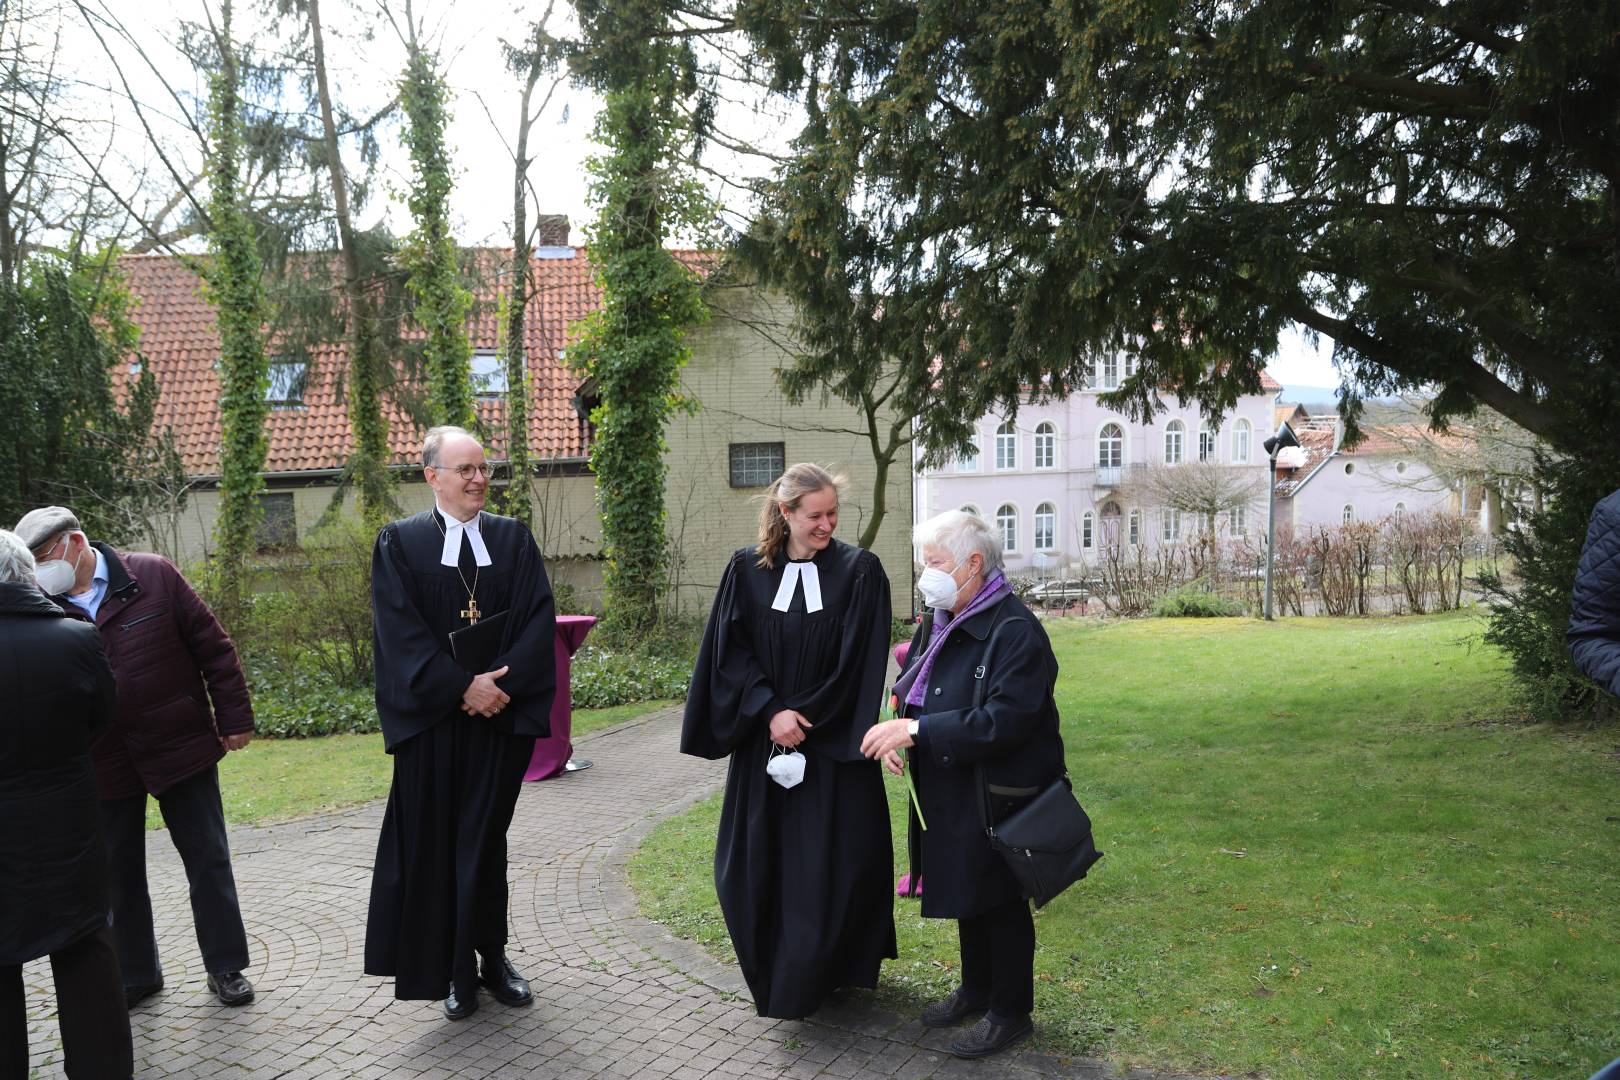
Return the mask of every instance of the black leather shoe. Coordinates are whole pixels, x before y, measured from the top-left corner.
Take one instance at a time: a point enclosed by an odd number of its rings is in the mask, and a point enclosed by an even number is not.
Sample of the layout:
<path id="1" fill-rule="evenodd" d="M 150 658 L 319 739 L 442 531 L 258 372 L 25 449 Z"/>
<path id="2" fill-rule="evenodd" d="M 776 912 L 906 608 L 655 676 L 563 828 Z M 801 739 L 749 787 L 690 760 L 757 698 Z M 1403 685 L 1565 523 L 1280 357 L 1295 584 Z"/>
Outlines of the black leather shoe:
<path id="1" fill-rule="evenodd" d="M 207 985 L 210 991 L 216 994 L 220 1001 L 227 1006 L 242 1006 L 254 1000 L 255 992 L 250 982 L 238 971 L 231 972 L 209 973 L 207 977 Z"/>
<path id="2" fill-rule="evenodd" d="M 526 1006 L 532 1002 L 533 996 L 530 985 L 502 953 L 498 958 L 483 958 L 480 968 L 480 981 L 497 1001 L 508 1006 Z"/>
<path id="3" fill-rule="evenodd" d="M 132 986 L 125 986 L 126 1007 L 132 1009 L 140 1003 L 160 992 L 164 988 L 161 981 L 155 984 L 147 984 Z"/>
<path id="4" fill-rule="evenodd" d="M 446 998 L 443 1003 L 444 1015 L 451 1020 L 461 1020 L 474 1014 L 479 1006 L 476 990 L 463 1000 L 452 985 Z"/>
<path id="5" fill-rule="evenodd" d="M 949 1049 L 956 1057 L 969 1059 L 986 1057 L 1000 1052 L 1028 1037 L 1034 1032 L 1032 1021 L 1027 1017 L 1009 1021 L 994 1021 L 987 1015 L 965 1034 L 951 1043 Z"/>
<path id="6" fill-rule="evenodd" d="M 958 988 L 948 998 L 925 1007 L 919 1019 L 926 1027 L 939 1028 L 952 1026 L 969 1017 L 985 1012 L 988 1006 L 988 1000 L 976 1000 L 965 995 L 962 988 Z"/>

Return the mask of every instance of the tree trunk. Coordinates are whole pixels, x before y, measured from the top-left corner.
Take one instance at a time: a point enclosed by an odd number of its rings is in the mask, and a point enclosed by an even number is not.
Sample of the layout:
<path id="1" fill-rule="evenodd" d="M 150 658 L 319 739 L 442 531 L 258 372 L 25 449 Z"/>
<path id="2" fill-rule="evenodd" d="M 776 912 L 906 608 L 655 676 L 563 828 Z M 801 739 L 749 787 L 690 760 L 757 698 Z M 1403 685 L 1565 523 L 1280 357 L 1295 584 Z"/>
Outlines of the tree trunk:
<path id="1" fill-rule="evenodd" d="M 350 353 L 346 399 L 352 439 L 348 476 L 358 485 L 361 515 L 369 526 L 379 528 L 385 523 L 392 506 L 388 481 L 388 450 L 387 429 L 381 408 L 382 368 L 375 317 L 365 287 L 349 206 L 346 174 L 342 163 L 326 66 L 319 0 L 307 0 L 317 90 L 323 128 L 323 147 L 333 192 L 333 203 L 339 236 Z"/>
<path id="2" fill-rule="evenodd" d="M 540 58 L 538 51 L 528 71 L 520 102 L 520 120 L 514 161 L 512 254 L 509 268 L 510 288 L 505 329 L 507 387 L 505 409 L 508 460 L 510 473 L 505 512 L 532 526 L 532 471 L 529 442 L 529 385 L 526 348 L 526 308 L 529 297 L 530 252 L 526 218 L 526 176 L 530 162 L 527 151 L 532 122 L 530 111 L 532 96 L 540 74 Z"/>

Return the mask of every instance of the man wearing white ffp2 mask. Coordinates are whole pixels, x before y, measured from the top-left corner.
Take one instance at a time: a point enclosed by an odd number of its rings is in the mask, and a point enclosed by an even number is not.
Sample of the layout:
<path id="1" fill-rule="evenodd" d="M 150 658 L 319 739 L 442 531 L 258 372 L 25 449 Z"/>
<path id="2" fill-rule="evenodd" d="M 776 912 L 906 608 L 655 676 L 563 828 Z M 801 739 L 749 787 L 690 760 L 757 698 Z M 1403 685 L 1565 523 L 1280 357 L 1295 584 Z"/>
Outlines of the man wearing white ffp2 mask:
<path id="1" fill-rule="evenodd" d="M 70 532 L 63 535 L 60 540 L 43 559 L 36 563 L 35 577 L 40 590 L 48 596 L 64 595 L 76 589 L 79 565 L 89 548 L 83 534 Z M 77 551 L 72 561 L 62 557 L 74 550 L 76 545 Z M 100 581 L 104 588 L 105 577 Z"/>

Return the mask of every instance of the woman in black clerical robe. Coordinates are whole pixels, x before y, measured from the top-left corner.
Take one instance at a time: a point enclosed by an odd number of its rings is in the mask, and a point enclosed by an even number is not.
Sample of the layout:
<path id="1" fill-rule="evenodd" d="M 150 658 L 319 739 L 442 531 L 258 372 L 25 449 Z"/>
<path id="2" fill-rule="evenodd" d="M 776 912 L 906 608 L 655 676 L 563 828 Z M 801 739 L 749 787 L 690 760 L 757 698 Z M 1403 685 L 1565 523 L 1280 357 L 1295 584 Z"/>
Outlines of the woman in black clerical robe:
<path id="1" fill-rule="evenodd" d="M 715 886 L 740 965 L 762 1017 L 808 1017 L 838 987 L 875 987 L 881 961 L 896 956 L 891 887 L 893 864 L 889 816 L 880 770 L 860 754 L 861 737 L 876 719 L 882 698 L 891 610 L 888 578 L 875 555 L 832 538 L 837 521 L 838 481 L 816 465 L 794 465 L 773 485 L 762 514 L 760 544 L 735 552 L 724 572 L 694 672 L 682 730 L 681 752 L 712 759 L 731 756 L 715 855 Z M 796 750 L 806 758 L 802 782 L 785 788 L 765 771 L 775 746 Z"/>

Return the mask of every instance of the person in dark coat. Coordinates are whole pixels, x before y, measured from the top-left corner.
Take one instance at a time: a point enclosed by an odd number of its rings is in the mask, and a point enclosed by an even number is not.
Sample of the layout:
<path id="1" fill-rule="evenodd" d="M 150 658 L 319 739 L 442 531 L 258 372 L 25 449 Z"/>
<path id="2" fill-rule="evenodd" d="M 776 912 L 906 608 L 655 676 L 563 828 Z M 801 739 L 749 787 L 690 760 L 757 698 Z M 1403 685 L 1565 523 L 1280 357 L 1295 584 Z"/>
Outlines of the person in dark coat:
<path id="1" fill-rule="evenodd" d="M 117 703 L 114 680 L 97 633 L 85 623 L 70 619 L 35 586 L 35 562 L 26 544 L 12 532 L 0 530 L 0 698 L 7 706 L 0 714 L 0 913 L 0 1077 L 29 1076 L 26 1009 L 21 964 L 48 954 L 54 977 L 66 1075 L 73 1079 L 124 1080 L 132 1075 L 131 1033 L 112 932 L 109 881 L 90 746 L 93 736 L 112 722 Z"/>
<path id="2" fill-rule="evenodd" d="M 697 660 L 682 726 L 681 752 L 710 759 L 730 758 L 714 863 L 716 891 L 741 968 L 760 1016 L 794 1019 L 811 1015 L 839 987 L 875 988 L 881 961 L 897 955 L 890 879 L 894 860 L 881 770 L 860 754 L 860 739 L 881 709 L 891 606 L 888 578 L 875 554 L 837 541 L 838 481 L 818 465 L 800 464 L 789 467 L 766 496 L 758 545 L 736 551 L 724 571 Z"/>
<path id="3" fill-rule="evenodd" d="M 1620 491 L 1616 491 L 1599 502 L 1594 509 L 1578 567 L 1572 595 L 1572 609 L 1567 639 L 1575 665 L 1583 674 L 1613 694 L 1620 696 Z"/>
<path id="4" fill-rule="evenodd" d="M 37 559 L 40 585 L 68 615 L 90 621 L 98 628 L 118 687 L 118 713 L 93 747 L 104 834 L 111 862 L 115 937 L 130 1007 L 161 990 L 163 981 L 147 881 L 145 816 L 148 795 L 155 797 L 187 875 L 195 929 L 209 988 L 226 1006 L 250 1003 L 255 992 L 242 971 L 249 966 L 248 945 L 231 864 L 216 763 L 229 751 L 241 750 L 252 738 L 254 722 L 247 686 L 234 646 L 214 615 L 171 562 L 155 554 L 126 553 L 87 538 L 76 515 L 64 507 L 46 507 L 26 514 L 15 529 Z"/>
<path id="5" fill-rule="evenodd" d="M 983 1012 L 983 1019 L 949 1045 L 955 1055 L 972 1059 L 997 1053 L 1032 1034 L 1034 931 L 1032 913 L 1016 878 L 985 838 L 982 798 L 987 794 L 993 822 L 1015 811 L 1064 773 L 1064 752 L 1053 693 L 1058 667 L 1044 629 L 1012 591 L 1003 573 L 1000 544 L 985 523 L 972 514 L 952 510 L 919 525 L 914 536 L 924 565 L 917 586 L 929 608 L 908 651 L 906 667 L 894 688 L 901 715 L 870 729 L 861 750 L 898 775 L 908 763 L 897 753 L 906 747 L 924 821 L 910 811 L 910 881 L 924 881 L 920 910 L 924 917 L 958 919 L 962 983 L 947 999 L 929 1006 L 920 1017 L 926 1026 L 946 1027 Z M 979 681 L 984 682 L 982 707 L 973 705 Z M 986 792 L 981 789 L 975 766 L 982 770 Z"/>
<path id="6" fill-rule="evenodd" d="M 528 528 L 516 519 L 484 513 L 490 474 L 483 448 L 464 428 L 431 428 L 423 443 L 424 476 L 435 494 L 435 509 L 387 525 L 378 535 L 373 556 L 372 592 L 375 628 L 376 701 L 387 750 L 393 757 L 393 777 L 377 849 L 365 935 L 364 971 L 394 978 L 395 997 L 407 1000 L 440 1000 L 448 1019 L 461 1020 L 476 1011 L 480 982 L 503 1004 L 522 1007 L 533 1001 L 533 990 L 505 953 L 508 936 L 507 834 L 536 737 L 548 735 L 556 682 L 554 601 L 540 550 Z M 483 639 L 488 650 L 457 652 L 452 633 Z"/>

